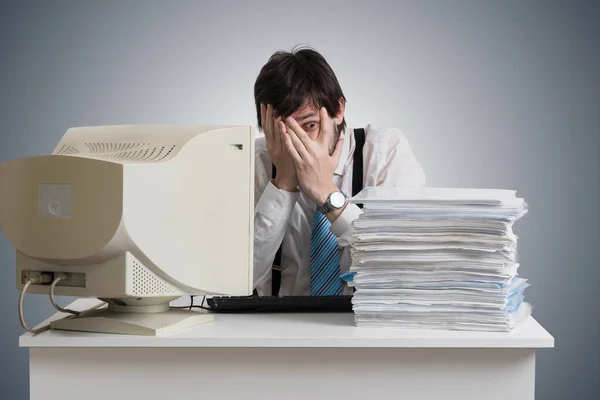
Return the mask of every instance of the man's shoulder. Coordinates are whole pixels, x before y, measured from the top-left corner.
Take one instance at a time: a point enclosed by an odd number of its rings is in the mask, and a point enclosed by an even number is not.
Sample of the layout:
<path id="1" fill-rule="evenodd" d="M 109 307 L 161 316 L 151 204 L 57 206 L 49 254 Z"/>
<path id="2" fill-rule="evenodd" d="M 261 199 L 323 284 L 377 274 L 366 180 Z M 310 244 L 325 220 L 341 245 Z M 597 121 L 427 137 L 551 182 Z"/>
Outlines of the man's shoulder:
<path id="1" fill-rule="evenodd" d="M 266 162 L 270 163 L 270 154 L 268 150 L 266 139 L 264 136 L 259 136 L 255 138 L 255 155 L 259 158 L 263 159 Z"/>
<path id="2" fill-rule="evenodd" d="M 393 145 L 395 146 L 404 144 L 408 145 L 408 142 L 402 130 L 398 128 L 388 127 L 382 127 L 370 124 L 365 127 L 365 140 L 375 145 L 380 145 L 389 146 Z"/>
<path id="3" fill-rule="evenodd" d="M 267 145 L 265 136 L 257 136 L 255 139 L 254 154 L 255 152 L 255 168 L 258 173 L 268 173 L 264 171 L 270 171 L 271 165 L 271 159 L 269 151 Z"/>
<path id="4" fill-rule="evenodd" d="M 263 134 L 262 136 L 257 136 L 255 139 L 255 151 L 258 152 L 268 151 L 267 146 L 266 139 Z"/>
<path id="5" fill-rule="evenodd" d="M 385 171 L 387 176 L 385 185 L 425 185 L 425 176 L 422 167 L 418 161 L 407 139 L 401 129 L 395 128 L 384 128 L 371 125 L 367 125 L 366 130 L 366 138 L 365 149 L 367 153 L 368 159 L 372 161 L 371 166 L 375 166 L 375 174 L 381 174 L 381 171 Z"/>

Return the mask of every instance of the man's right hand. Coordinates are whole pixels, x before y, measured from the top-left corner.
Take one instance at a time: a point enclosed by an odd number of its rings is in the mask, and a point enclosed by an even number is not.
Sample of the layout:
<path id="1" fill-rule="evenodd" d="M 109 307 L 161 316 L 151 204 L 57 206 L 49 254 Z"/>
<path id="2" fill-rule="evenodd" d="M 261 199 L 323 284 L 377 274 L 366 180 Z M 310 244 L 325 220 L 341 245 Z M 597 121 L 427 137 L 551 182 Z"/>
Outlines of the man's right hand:
<path id="1" fill-rule="evenodd" d="M 272 161 L 275 166 L 277 171 L 275 179 L 273 183 L 278 189 L 289 191 L 297 191 L 298 181 L 294 162 L 287 150 L 284 143 L 283 135 L 286 131 L 286 127 L 280 117 L 274 118 L 274 111 L 272 106 L 261 104 L 261 123 L 267 143 L 267 147 Z"/>

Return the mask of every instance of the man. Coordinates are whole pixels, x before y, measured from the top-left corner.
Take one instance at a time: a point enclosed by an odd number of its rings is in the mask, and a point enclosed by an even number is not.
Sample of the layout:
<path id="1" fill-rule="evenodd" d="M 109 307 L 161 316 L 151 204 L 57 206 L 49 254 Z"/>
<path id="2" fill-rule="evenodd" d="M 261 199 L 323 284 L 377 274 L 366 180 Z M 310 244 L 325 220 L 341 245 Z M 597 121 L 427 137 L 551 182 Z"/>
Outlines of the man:
<path id="1" fill-rule="evenodd" d="M 358 206 L 347 201 L 352 195 L 353 156 L 356 146 L 353 130 L 347 128 L 344 113 L 346 100 L 335 74 L 322 55 L 310 48 L 296 48 L 290 52 L 279 51 L 273 54 L 261 70 L 255 82 L 254 92 L 259 128 L 265 135 L 256 139 L 254 277 L 255 288 L 259 295 L 329 295 L 350 294 L 351 290 L 339 278 L 351 265 L 348 242 L 351 223 L 363 212 Z M 363 186 L 425 185 L 425 176 L 402 132 L 396 129 L 380 129 L 369 125 L 365 128 L 366 138 L 363 149 Z M 281 244 L 281 281 L 278 293 L 272 293 L 272 263 Z M 276 171 L 273 179 L 273 165 Z"/>

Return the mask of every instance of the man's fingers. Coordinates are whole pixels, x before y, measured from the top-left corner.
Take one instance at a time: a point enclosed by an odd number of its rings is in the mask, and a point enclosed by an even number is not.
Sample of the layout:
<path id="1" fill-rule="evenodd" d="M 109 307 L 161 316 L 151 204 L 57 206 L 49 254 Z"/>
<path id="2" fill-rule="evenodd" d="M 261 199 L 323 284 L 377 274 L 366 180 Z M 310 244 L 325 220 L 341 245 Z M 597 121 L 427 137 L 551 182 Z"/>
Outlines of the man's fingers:
<path id="1" fill-rule="evenodd" d="M 288 132 L 293 131 L 303 144 L 306 149 L 311 149 L 314 144 L 313 142 L 303 129 L 300 126 L 293 117 L 286 118 L 286 123 L 288 127 Z"/>
<path id="2" fill-rule="evenodd" d="M 284 145 L 290 155 L 296 164 L 303 161 L 300 155 L 296 149 L 292 141 L 291 136 L 290 134 L 286 133 L 284 134 L 283 135 Z"/>
<path id="3" fill-rule="evenodd" d="M 287 132 L 286 126 L 284 122 L 279 119 L 277 123 L 279 128 L 279 137 L 280 143 L 282 148 L 285 147 L 284 136 Z"/>
<path id="4" fill-rule="evenodd" d="M 261 103 L 260 105 L 261 121 L 261 125 L 263 132 L 265 132 L 266 124 L 266 109 L 265 105 Z"/>
<path id="5" fill-rule="evenodd" d="M 343 147 L 344 141 L 344 139 L 341 135 L 336 144 L 336 145 L 335 149 L 332 155 L 332 158 L 334 162 L 334 166 L 335 164 L 336 168 L 339 162 Z"/>
<path id="6" fill-rule="evenodd" d="M 301 158 L 306 161 L 309 159 L 310 155 L 304 143 L 298 136 L 294 130 L 288 128 L 286 137 L 289 137 L 294 147 Z"/>
<path id="7" fill-rule="evenodd" d="M 320 119 L 319 136 L 317 140 L 322 144 L 328 144 L 330 141 L 330 137 L 334 132 L 332 129 L 333 125 L 333 121 L 329 116 L 327 111 L 325 107 L 321 107 L 319 111 Z"/>
<path id="8" fill-rule="evenodd" d="M 265 131 L 269 136 L 269 140 L 273 140 L 274 136 L 273 111 L 273 106 L 269 104 L 266 109 L 266 124 Z"/>
<path id="9" fill-rule="evenodd" d="M 274 139 L 277 139 L 280 134 L 280 129 L 279 122 L 281 119 L 280 117 L 273 119 L 273 135 Z"/>

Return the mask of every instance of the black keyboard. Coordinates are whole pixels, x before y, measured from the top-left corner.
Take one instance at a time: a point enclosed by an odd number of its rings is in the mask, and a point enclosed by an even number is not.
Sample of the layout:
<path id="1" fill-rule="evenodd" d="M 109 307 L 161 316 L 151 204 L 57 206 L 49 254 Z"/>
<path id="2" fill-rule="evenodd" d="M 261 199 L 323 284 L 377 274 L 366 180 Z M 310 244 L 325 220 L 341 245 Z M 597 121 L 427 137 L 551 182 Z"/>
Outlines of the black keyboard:
<path id="1" fill-rule="evenodd" d="M 286 296 L 280 297 L 272 296 L 221 296 L 211 297 L 206 299 L 207 304 L 213 312 L 243 313 L 254 312 L 258 313 L 265 312 L 277 312 L 281 313 L 288 312 L 352 312 L 351 294 L 346 296 Z"/>

